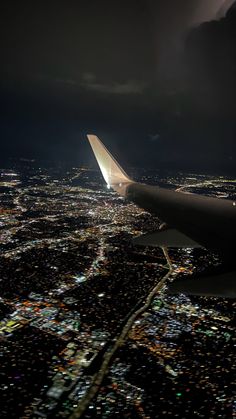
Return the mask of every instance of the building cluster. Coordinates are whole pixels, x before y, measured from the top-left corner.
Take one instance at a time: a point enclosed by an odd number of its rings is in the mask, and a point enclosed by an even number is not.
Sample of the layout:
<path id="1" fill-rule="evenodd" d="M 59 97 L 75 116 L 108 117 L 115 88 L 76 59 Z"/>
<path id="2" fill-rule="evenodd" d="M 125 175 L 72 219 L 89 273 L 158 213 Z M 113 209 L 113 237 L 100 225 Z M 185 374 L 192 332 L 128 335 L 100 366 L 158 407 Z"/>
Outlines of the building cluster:
<path id="1" fill-rule="evenodd" d="M 94 418 L 99 414 L 109 417 L 118 417 L 121 410 L 128 417 L 177 417 L 181 418 L 202 417 L 218 417 L 227 418 L 232 416 L 233 410 L 232 367 L 234 363 L 234 326 L 232 313 L 235 309 L 235 302 L 221 299 L 189 298 L 183 295 L 176 297 L 168 296 L 162 293 L 154 299 L 150 309 L 136 321 L 125 344 L 120 350 L 114 360 L 106 381 L 88 410 L 86 418 Z"/>
<path id="2" fill-rule="evenodd" d="M 86 169 L 73 169 L 59 172 L 30 166 L 1 171 L 0 186 L 0 226 L 1 230 L 0 283 L 0 337 L 2 412 L 2 417 L 68 417 L 90 388 L 93 376 L 100 368 L 103 355 L 111 346 L 132 312 L 144 303 L 145 298 L 167 271 L 166 260 L 161 249 L 144 249 L 132 245 L 132 238 L 142 233 L 158 229 L 160 221 L 120 198 L 103 186 L 97 173 Z M 197 416 L 204 417 L 208 399 L 212 410 L 212 417 L 227 417 L 231 404 L 230 365 L 232 358 L 232 308 L 228 300 L 179 297 L 167 297 L 164 287 L 162 293 L 155 298 L 150 309 L 137 319 L 125 344 L 115 356 L 108 376 L 87 412 L 85 417 L 120 417 L 121 411 L 131 418 L 136 417 L 177 416 L 186 407 L 186 418 L 196 415 L 195 397 L 201 397 L 203 406 Z M 170 255 L 174 269 L 172 279 L 216 266 L 220 263 L 218 256 L 202 250 L 172 250 Z M 162 176 L 144 171 L 136 174 L 142 180 L 174 187 L 189 188 L 192 183 L 208 189 L 211 179 L 190 175 L 186 178 L 183 174 Z M 219 185 L 229 191 L 233 182 L 218 178 Z"/>

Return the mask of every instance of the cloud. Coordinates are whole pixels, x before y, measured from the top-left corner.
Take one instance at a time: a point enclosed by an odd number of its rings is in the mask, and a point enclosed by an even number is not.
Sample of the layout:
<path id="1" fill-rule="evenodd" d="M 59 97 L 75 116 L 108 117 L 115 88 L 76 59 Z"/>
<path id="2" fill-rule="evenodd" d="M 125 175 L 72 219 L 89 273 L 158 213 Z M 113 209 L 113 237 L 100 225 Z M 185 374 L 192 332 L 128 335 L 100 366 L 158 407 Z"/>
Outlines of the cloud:
<path id="1" fill-rule="evenodd" d="M 235 118 L 235 105 L 236 83 L 235 75 L 236 61 L 235 47 L 236 41 L 236 9 L 232 8 L 223 19 L 206 23 L 196 28 L 190 32 L 186 41 L 185 60 L 187 67 L 187 81 L 189 89 L 188 93 L 192 104 L 199 112 L 212 116 L 219 115 L 221 119 L 226 118 Z"/>
<path id="2" fill-rule="evenodd" d="M 221 18 L 225 16 L 227 12 L 230 8 L 235 2 L 235 0 L 226 0 L 222 2 L 221 6 L 218 11 L 216 15 L 216 18 Z"/>
<path id="3" fill-rule="evenodd" d="M 63 78 L 57 77 L 52 80 L 49 76 L 43 75 L 37 75 L 37 79 L 50 81 L 59 84 L 70 87 L 80 88 L 81 87 L 88 90 L 104 94 L 117 95 L 128 95 L 143 94 L 147 86 L 147 83 L 135 80 L 130 80 L 123 82 L 116 82 L 104 83 L 98 82 L 96 76 L 92 73 L 84 73 L 82 77 L 82 81 L 76 80 L 69 78 Z"/>
<path id="4" fill-rule="evenodd" d="M 91 73 L 84 73 L 83 78 L 81 85 L 85 89 L 98 92 L 104 94 L 121 95 L 142 94 L 147 86 L 146 83 L 135 80 L 130 80 L 123 82 L 116 82 L 104 83 L 98 82 L 95 75 Z"/>
<path id="5" fill-rule="evenodd" d="M 160 134 L 156 133 L 154 134 L 149 134 L 149 136 L 148 136 L 150 141 L 152 142 L 156 142 L 159 141 L 160 137 Z"/>

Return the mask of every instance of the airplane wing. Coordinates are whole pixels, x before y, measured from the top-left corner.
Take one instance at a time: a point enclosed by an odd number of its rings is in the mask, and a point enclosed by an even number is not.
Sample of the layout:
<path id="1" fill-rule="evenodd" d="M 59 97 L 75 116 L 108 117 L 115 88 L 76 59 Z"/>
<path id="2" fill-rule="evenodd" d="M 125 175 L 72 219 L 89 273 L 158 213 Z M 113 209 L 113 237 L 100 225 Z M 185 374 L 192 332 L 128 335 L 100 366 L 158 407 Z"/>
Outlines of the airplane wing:
<path id="1" fill-rule="evenodd" d="M 206 281 L 213 286 L 208 288 L 209 292 L 213 295 L 214 284 L 221 283 L 221 287 L 217 285 L 219 292 L 217 293 L 225 297 L 224 288 L 230 296 L 236 296 L 236 281 L 232 282 L 232 278 L 236 278 L 235 268 L 233 267 L 234 253 L 236 246 L 236 203 L 232 201 L 208 197 L 195 194 L 187 194 L 154 186 L 142 184 L 134 181 L 128 176 L 115 159 L 102 143 L 96 135 L 89 135 L 87 136 L 108 187 L 114 190 L 119 194 L 145 210 L 156 215 L 170 227 L 163 231 L 159 231 L 135 238 L 136 244 L 141 244 L 147 246 L 185 247 L 197 247 L 201 246 L 219 252 L 224 261 L 228 262 L 230 273 L 230 278 L 227 286 L 224 276 L 219 276 L 209 277 Z M 200 287 L 204 280 L 198 283 L 198 293 L 202 291 L 202 295 L 209 295 L 204 287 Z M 185 279 L 185 284 L 180 286 L 187 291 Z M 189 286 L 197 292 L 190 281 Z"/>
<path id="2" fill-rule="evenodd" d="M 108 187 L 113 189 L 121 195 L 125 197 L 126 191 L 126 187 L 133 182 L 110 153 L 102 143 L 97 136 L 93 135 L 87 135 L 88 139 L 93 151 L 96 158 L 98 164 Z"/>

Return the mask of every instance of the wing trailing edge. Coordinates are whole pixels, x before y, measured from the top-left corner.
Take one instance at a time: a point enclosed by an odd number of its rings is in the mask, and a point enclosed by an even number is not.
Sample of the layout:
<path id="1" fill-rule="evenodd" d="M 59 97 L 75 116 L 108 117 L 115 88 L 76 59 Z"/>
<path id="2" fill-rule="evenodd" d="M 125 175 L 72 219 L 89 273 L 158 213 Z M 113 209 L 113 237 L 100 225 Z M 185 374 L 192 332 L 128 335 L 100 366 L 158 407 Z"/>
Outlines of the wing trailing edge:
<path id="1" fill-rule="evenodd" d="M 175 229 L 171 229 L 167 229 L 158 231 L 151 233 L 145 234 L 133 239 L 133 243 L 136 245 L 146 246 L 159 247 L 169 247 L 188 248 L 192 248 L 201 247 L 199 244 L 184 234 Z"/>
<path id="2" fill-rule="evenodd" d="M 215 297 L 232 298 L 236 298 L 236 271 L 213 275 L 197 277 L 189 277 L 182 279 L 177 279 L 172 282 L 169 286 L 167 290 L 168 294 L 176 294 L 183 293 L 188 295 L 211 296 Z"/>

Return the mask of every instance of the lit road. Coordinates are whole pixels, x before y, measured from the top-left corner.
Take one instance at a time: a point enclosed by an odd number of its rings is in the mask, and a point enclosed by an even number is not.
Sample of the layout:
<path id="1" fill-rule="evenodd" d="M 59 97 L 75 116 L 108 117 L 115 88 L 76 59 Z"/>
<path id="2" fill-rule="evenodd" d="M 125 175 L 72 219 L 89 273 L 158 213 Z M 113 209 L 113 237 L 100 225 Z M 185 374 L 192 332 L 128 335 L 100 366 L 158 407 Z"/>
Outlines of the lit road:
<path id="1" fill-rule="evenodd" d="M 213 179 L 208 179 L 210 180 L 204 180 L 200 182 L 191 183 L 187 184 L 181 186 L 176 189 L 176 192 L 183 192 L 189 194 L 195 193 L 194 192 L 190 192 L 186 189 L 192 188 L 205 187 L 214 187 L 217 192 L 217 188 L 221 184 L 227 183 L 227 180 L 220 179 L 220 184 L 218 178 L 217 180 Z M 222 198 L 226 198 L 230 195 L 229 194 L 225 193 L 221 196 L 220 196 L 216 194 L 215 197 Z M 234 179 L 230 181 L 233 183 L 235 183 Z"/>
<path id="2" fill-rule="evenodd" d="M 103 380 L 109 369 L 110 363 L 112 358 L 116 352 L 123 343 L 128 334 L 137 318 L 143 313 L 148 310 L 151 304 L 153 299 L 157 293 L 162 290 L 167 280 L 174 271 L 168 252 L 166 248 L 162 248 L 164 254 L 166 258 L 168 268 L 168 272 L 166 274 L 151 291 L 148 295 L 145 301 L 144 305 L 139 308 L 134 312 L 132 310 L 129 317 L 122 330 L 113 341 L 115 342 L 112 347 L 107 350 L 103 357 L 103 361 L 99 370 L 94 376 L 90 387 L 85 395 L 82 399 L 78 406 L 74 411 L 70 417 L 72 419 L 80 418 L 88 407 L 94 397 L 97 393 L 103 381 Z"/>

